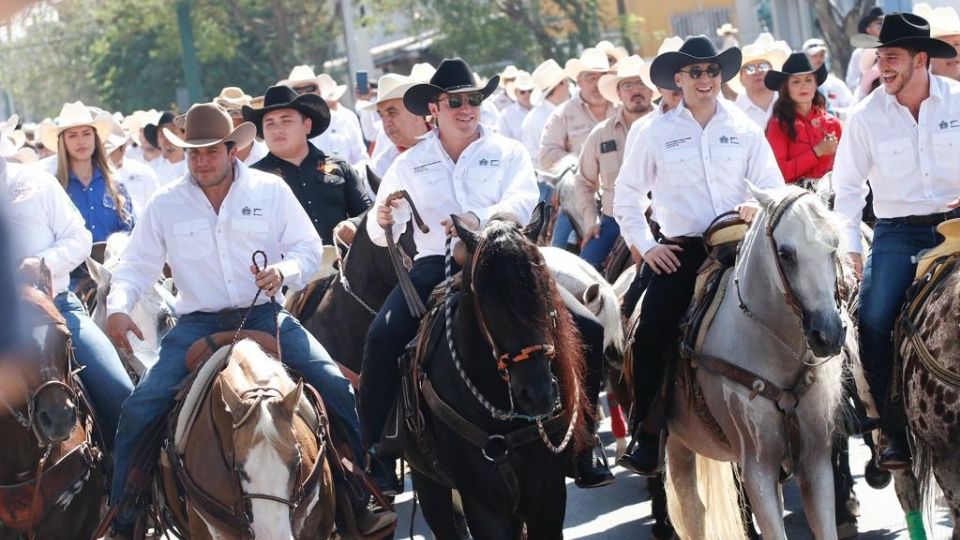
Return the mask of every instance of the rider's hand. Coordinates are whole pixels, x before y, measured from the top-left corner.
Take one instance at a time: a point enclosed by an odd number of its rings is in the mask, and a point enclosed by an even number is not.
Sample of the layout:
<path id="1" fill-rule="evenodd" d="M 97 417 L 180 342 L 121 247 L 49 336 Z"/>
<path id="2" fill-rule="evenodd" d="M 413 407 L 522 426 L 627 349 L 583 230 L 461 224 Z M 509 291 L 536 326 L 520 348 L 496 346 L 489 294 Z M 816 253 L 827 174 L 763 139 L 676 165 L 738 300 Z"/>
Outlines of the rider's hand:
<path id="1" fill-rule="evenodd" d="M 734 209 L 739 213 L 739 217 L 747 223 L 751 223 L 758 212 L 760 211 L 761 207 L 757 202 L 749 201 L 739 205 Z"/>
<path id="2" fill-rule="evenodd" d="M 354 239 L 357 229 L 356 225 L 352 221 L 344 220 L 337 224 L 337 225 L 333 230 L 333 236 L 341 241 L 345 244 L 350 245 Z"/>
<path id="3" fill-rule="evenodd" d="M 106 333 L 111 340 L 120 348 L 128 352 L 132 352 L 132 348 L 127 337 L 127 332 L 132 332 L 141 342 L 144 338 L 141 331 L 128 314 L 119 312 L 110 315 L 107 320 L 106 325 Z"/>
<path id="4" fill-rule="evenodd" d="M 862 256 L 860 253 L 852 252 L 847 252 L 847 258 L 850 265 L 853 270 L 857 280 L 860 281 L 863 277 L 863 265 Z"/>
<path id="5" fill-rule="evenodd" d="M 958 197 L 958 198 L 948 204 L 947 206 L 952 209 L 960 207 L 960 197 Z"/>
<path id="6" fill-rule="evenodd" d="M 480 218 L 471 212 L 467 212 L 462 214 L 458 215 L 463 226 L 468 229 L 475 231 L 480 228 Z M 456 229 L 452 220 L 450 219 L 446 219 L 441 222 L 447 236 L 458 237 Z"/>
<path id="7" fill-rule="evenodd" d="M 674 273 L 680 266 L 680 262 L 676 254 L 683 251 L 681 246 L 669 244 L 659 244 L 646 252 L 642 257 L 655 273 L 660 274 L 667 274 Z"/>
<path id="8" fill-rule="evenodd" d="M 392 210 L 400 205 L 400 200 L 395 200 L 388 203 L 381 203 L 376 206 L 377 214 L 377 221 L 380 226 L 385 229 L 394 224 Z"/>
<path id="9" fill-rule="evenodd" d="M 601 231 L 601 227 L 599 223 L 598 223 L 591 226 L 586 232 L 580 246 L 581 250 L 585 248 L 588 243 L 595 238 L 599 238 Z"/>
<path id="10" fill-rule="evenodd" d="M 257 287 L 263 290 L 269 297 L 273 297 L 280 292 L 282 287 L 284 278 L 282 273 L 276 265 L 268 265 L 258 273 L 256 267 L 251 264 L 250 270 L 255 276 Z"/>
<path id="11" fill-rule="evenodd" d="M 24 282 L 31 284 L 36 284 L 40 282 L 41 276 L 41 270 L 42 262 L 40 258 L 34 257 L 27 257 L 22 260 L 19 267 L 19 272 L 22 277 Z"/>
<path id="12" fill-rule="evenodd" d="M 638 248 L 632 246 L 628 249 L 630 249 L 631 258 L 638 268 L 643 264 L 644 260 L 643 256 L 640 252 Z"/>
<path id="13" fill-rule="evenodd" d="M 829 156 L 835 154 L 838 146 L 838 141 L 835 137 L 828 134 L 821 142 L 814 146 L 813 150 L 817 157 Z"/>

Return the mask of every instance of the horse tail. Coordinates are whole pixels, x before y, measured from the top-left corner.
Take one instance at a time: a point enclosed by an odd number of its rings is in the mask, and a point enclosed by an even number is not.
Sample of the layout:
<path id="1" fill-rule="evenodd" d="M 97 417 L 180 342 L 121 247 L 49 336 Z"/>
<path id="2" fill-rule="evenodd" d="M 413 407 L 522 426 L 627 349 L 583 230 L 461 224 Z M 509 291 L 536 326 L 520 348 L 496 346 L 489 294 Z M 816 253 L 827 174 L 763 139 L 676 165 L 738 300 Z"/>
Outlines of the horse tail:
<path id="1" fill-rule="evenodd" d="M 743 514 L 735 475 L 735 466 L 729 462 L 718 461 L 696 454 L 695 459 L 696 489 L 705 514 L 697 520 L 703 525 L 701 530 L 693 530 L 701 527 L 691 527 L 690 522 L 694 516 L 690 516 L 691 506 L 679 498 L 668 468 L 667 481 L 668 512 L 672 519 L 678 538 L 689 539 L 703 538 L 705 534 L 715 540 L 741 540 L 745 535 L 745 526 L 742 518 Z"/>

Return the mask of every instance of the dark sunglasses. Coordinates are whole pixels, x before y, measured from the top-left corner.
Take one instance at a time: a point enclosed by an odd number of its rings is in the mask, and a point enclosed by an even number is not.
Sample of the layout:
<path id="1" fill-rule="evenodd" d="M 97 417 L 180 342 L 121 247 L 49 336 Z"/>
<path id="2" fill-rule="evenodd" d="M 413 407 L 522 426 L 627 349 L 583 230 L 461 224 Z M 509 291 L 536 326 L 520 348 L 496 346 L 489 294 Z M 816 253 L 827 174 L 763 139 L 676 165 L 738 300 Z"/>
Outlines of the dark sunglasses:
<path id="1" fill-rule="evenodd" d="M 715 78 L 721 75 L 721 66 L 714 64 L 708 66 L 705 70 L 697 66 L 692 67 L 688 70 L 679 70 L 680 72 L 688 74 L 692 79 L 700 79 L 705 74 L 707 74 L 709 78 Z"/>
<path id="2" fill-rule="evenodd" d="M 298 86 L 293 88 L 298 94 L 315 93 L 319 91 L 319 85 L 307 85 L 305 86 Z"/>
<path id="3" fill-rule="evenodd" d="M 454 94 L 444 98 L 438 99 L 437 102 L 446 100 L 451 109 L 455 109 L 459 108 L 464 104 L 464 98 L 471 107 L 480 107 L 484 99 L 484 95 L 480 91 L 467 94 Z"/>

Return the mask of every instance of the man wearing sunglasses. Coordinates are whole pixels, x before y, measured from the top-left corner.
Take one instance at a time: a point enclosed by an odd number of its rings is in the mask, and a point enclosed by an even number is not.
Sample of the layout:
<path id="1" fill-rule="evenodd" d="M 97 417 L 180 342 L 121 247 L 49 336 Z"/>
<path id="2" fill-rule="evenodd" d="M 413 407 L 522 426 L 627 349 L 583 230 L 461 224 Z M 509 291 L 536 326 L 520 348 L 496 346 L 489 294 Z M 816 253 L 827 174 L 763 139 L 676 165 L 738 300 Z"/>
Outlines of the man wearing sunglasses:
<path id="1" fill-rule="evenodd" d="M 635 394 L 633 424 L 634 440 L 618 463 L 637 474 L 654 475 L 662 470 L 665 436 L 665 408 L 655 406 L 668 360 L 667 351 L 679 338 L 679 324 L 690 303 L 699 267 L 707 256 L 700 236 L 716 216 L 735 208 L 746 221 L 751 221 L 759 207 L 750 196 L 749 183 L 765 189 L 783 187 L 784 183 L 778 164 L 761 128 L 751 121 L 737 106 L 718 97 L 721 85 L 740 73 L 742 54 L 737 47 L 718 52 L 712 41 L 703 35 L 687 38 L 678 51 L 662 53 L 652 62 L 650 76 L 655 86 L 682 91 L 683 98 L 678 107 L 652 120 L 638 136 L 636 144 L 627 149 L 629 161 L 637 168 L 632 174 L 620 176 L 614 196 L 614 212 L 625 238 L 653 271 L 643 298 L 639 324 L 633 341 Z M 652 206 L 663 239 L 655 240 L 644 214 Z"/>
<path id="2" fill-rule="evenodd" d="M 780 69 L 790 53 L 790 46 L 783 41 L 777 42 L 770 33 L 761 33 L 754 43 L 744 47 L 742 65 L 738 76 L 730 81 L 730 87 L 739 94 L 734 103 L 752 120 L 764 131 L 772 114 L 773 106 L 777 99 L 778 93 L 767 88 L 763 81 L 767 71 Z"/>

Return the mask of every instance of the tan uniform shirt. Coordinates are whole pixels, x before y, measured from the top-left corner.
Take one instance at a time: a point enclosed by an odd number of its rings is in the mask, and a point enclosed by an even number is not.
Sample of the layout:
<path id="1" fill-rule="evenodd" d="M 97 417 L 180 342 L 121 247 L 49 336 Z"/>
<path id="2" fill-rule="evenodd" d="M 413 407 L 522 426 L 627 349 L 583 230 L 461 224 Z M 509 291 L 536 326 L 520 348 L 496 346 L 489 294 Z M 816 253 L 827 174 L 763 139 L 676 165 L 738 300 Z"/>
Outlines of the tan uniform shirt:
<path id="1" fill-rule="evenodd" d="M 598 124 L 589 134 L 584 142 L 579 161 L 578 171 L 575 177 L 575 206 L 584 217 L 586 223 L 595 223 L 598 219 L 595 197 L 599 191 L 603 215 L 613 216 L 614 186 L 624 158 L 625 143 L 629 129 L 623 114 L 623 107 L 615 107 L 615 116 Z"/>
<path id="2" fill-rule="evenodd" d="M 569 154 L 579 155 L 584 142 L 592 129 L 601 121 L 614 116 L 616 107 L 608 106 L 606 116 L 602 118 L 594 118 L 587 105 L 578 94 L 555 109 L 548 120 L 541 137 L 538 163 L 541 170 L 549 171 L 560 159 Z"/>

